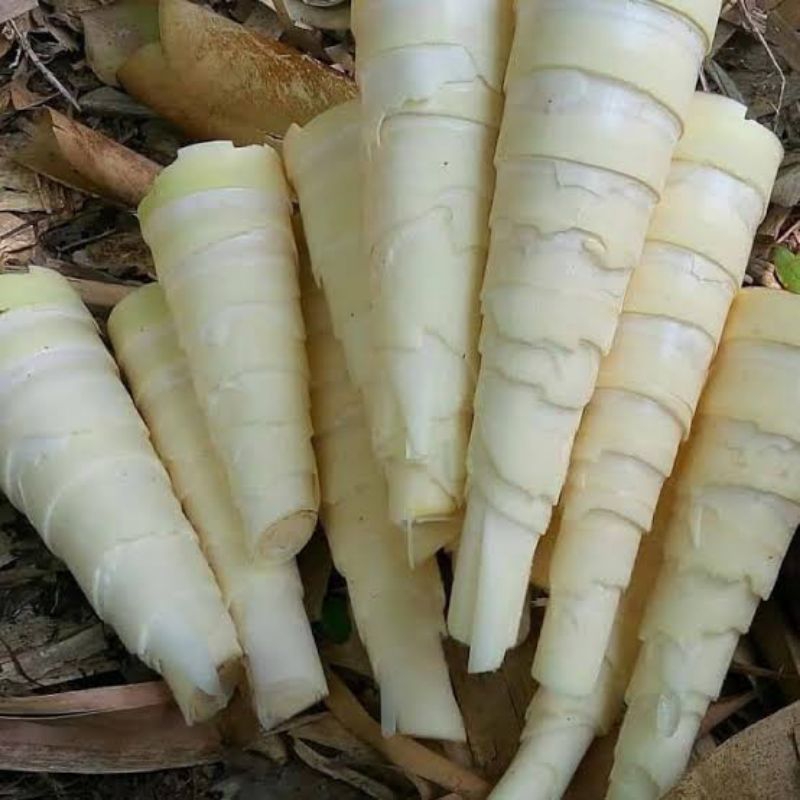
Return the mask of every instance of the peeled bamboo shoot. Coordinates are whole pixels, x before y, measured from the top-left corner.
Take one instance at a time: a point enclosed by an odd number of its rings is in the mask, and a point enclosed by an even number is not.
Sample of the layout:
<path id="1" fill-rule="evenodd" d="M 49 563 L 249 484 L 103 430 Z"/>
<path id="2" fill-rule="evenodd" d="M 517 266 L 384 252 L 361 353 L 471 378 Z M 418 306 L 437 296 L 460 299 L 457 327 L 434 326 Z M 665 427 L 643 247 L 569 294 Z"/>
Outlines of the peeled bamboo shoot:
<path id="1" fill-rule="evenodd" d="M 612 349 L 601 365 L 597 387 L 580 426 L 560 510 L 560 526 L 550 571 L 550 597 L 534 663 L 534 678 L 552 690 L 577 695 L 588 695 L 597 681 L 620 597 L 628 582 L 642 535 L 649 531 L 662 486 L 672 470 L 680 441 L 686 438 L 730 305 L 743 279 L 757 226 L 766 212 L 775 175 L 782 159 L 782 148 L 773 133 L 745 117 L 746 107 L 719 95 L 696 94 L 683 139 L 677 148 L 664 193 L 651 221 L 643 256 L 633 275 Z"/>
<path id="2" fill-rule="evenodd" d="M 648 604 L 640 632 L 642 646 L 627 693 L 628 709 L 618 742 L 608 797 L 614 800 L 653 800 L 664 795 L 682 775 L 708 704 L 717 697 L 740 635 L 748 630 L 759 601 L 770 594 L 789 543 L 800 520 L 800 424 L 795 410 L 800 402 L 800 297 L 784 292 L 756 289 L 742 291 L 735 301 L 721 347 L 699 407 L 693 436 L 680 460 L 664 545 L 665 562 Z"/>
<path id="3" fill-rule="evenodd" d="M 314 277 L 323 290 L 330 310 L 333 332 L 342 345 L 350 378 L 362 395 L 372 430 L 373 424 L 375 361 L 375 344 L 372 330 L 373 320 L 367 259 L 362 250 L 363 181 L 361 177 L 361 110 L 359 102 L 354 101 L 325 112 L 303 128 L 293 126 L 287 133 L 283 151 L 289 176 L 298 196 Z M 405 527 L 410 564 L 415 565 L 423 562 L 458 534 L 459 519 L 455 519 L 425 524 L 410 524 Z M 380 430 L 374 433 L 380 443 Z"/>
<path id="4" fill-rule="evenodd" d="M 181 345 L 188 358 L 194 385 L 244 525 L 249 552 L 279 562 L 292 558 L 309 539 L 315 526 L 318 498 L 308 403 L 307 369 L 289 196 L 278 155 L 268 146 L 235 147 L 228 142 L 208 142 L 180 150 L 177 160 L 160 174 L 139 210 L 143 236 L 152 249 L 158 276 L 165 292 Z"/>
<path id="5" fill-rule="evenodd" d="M 136 402 L 151 431 L 152 438 L 188 516 L 197 531 L 206 554 L 214 570 L 242 644 L 254 705 L 261 725 L 267 730 L 319 701 L 327 692 L 325 679 L 303 603 L 303 588 L 294 560 L 276 565 L 249 557 L 241 519 L 233 503 L 225 476 L 210 440 L 207 425 L 192 385 L 187 360 L 180 348 L 161 286 L 153 283 L 132 293 L 115 308 L 109 319 L 109 331 L 118 360 L 124 370 Z"/>
<path id="6" fill-rule="evenodd" d="M 147 431 L 121 381 L 115 364 L 100 340 L 94 320 L 65 279 L 51 270 L 31 268 L 29 273 L 0 275 L 0 478 L 4 492 L 13 505 L 26 515 L 51 550 L 67 565 L 100 618 L 113 627 L 126 647 L 164 676 L 188 722 L 207 719 L 226 705 L 238 679 L 241 653 L 233 625 L 193 531 L 173 493 L 168 476 L 149 441 Z"/>
<path id="7" fill-rule="evenodd" d="M 505 83 L 506 104 L 496 157 L 497 181 L 491 219 L 491 248 L 482 294 L 481 368 L 475 399 L 475 419 L 469 449 L 469 494 L 449 615 L 450 634 L 471 646 L 469 668 L 476 672 L 497 668 L 516 637 L 536 541 L 547 528 L 566 477 L 571 449 L 581 416 L 593 392 L 602 356 L 610 350 L 630 275 L 640 257 L 650 216 L 666 180 L 670 161 L 687 116 L 704 50 L 711 44 L 720 0 L 689 3 L 678 0 L 518 0 L 516 31 Z"/>
<path id="8" fill-rule="evenodd" d="M 465 738 L 461 716 L 452 691 L 441 642 L 445 631 L 443 590 L 435 559 L 412 570 L 407 562 L 403 543 L 388 515 L 388 497 L 384 476 L 373 456 L 362 398 L 347 374 L 342 347 L 333 334 L 323 294 L 314 288 L 309 276 L 304 297 L 312 380 L 312 408 L 322 496 L 321 516 L 336 567 L 346 579 L 356 624 L 381 691 L 382 728 L 387 736 L 399 732 L 430 738 L 461 740 Z"/>
<path id="9" fill-rule="evenodd" d="M 453 516 L 463 504 L 466 454 L 476 371 L 479 322 L 479 291 L 488 248 L 488 219 L 494 181 L 492 160 L 502 108 L 502 81 L 510 35 L 511 3 L 503 0 L 353 0 L 353 28 L 357 43 L 357 73 L 361 92 L 364 153 L 364 247 L 371 279 L 377 368 L 372 406 L 376 451 L 388 474 L 391 518 L 398 524 Z"/>

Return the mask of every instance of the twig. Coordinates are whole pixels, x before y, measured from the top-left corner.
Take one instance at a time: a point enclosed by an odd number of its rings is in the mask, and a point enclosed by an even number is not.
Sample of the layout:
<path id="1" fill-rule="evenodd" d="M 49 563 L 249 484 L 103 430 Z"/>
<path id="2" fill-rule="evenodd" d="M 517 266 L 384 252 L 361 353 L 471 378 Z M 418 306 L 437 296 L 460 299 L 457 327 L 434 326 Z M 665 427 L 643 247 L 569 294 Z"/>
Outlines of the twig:
<path id="1" fill-rule="evenodd" d="M 776 129 L 779 122 L 783 104 L 787 82 L 785 74 L 779 64 L 760 27 L 754 18 L 746 0 L 738 0 L 738 4 L 752 33 L 755 35 L 767 53 L 770 60 L 779 76 L 781 86 L 777 105 L 775 108 L 776 119 L 775 124 Z"/>
<path id="2" fill-rule="evenodd" d="M 78 112 L 82 111 L 81 107 L 77 101 L 63 84 L 49 69 L 36 54 L 26 36 L 22 33 L 14 20 L 10 20 L 9 23 L 22 50 L 28 57 L 45 78 Z"/>

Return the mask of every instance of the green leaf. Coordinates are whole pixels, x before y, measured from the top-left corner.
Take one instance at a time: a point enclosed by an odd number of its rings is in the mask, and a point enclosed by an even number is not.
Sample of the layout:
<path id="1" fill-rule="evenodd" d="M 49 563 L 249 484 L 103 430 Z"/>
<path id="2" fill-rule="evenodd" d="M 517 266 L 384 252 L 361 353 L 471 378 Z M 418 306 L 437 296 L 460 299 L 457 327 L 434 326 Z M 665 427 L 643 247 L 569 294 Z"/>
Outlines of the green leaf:
<path id="1" fill-rule="evenodd" d="M 800 294 L 800 255 L 796 255 L 788 247 L 781 246 L 776 249 L 773 259 L 777 276 L 784 288 L 794 293 Z"/>
<path id="2" fill-rule="evenodd" d="M 342 644 L 349 639 L 352 629 L 346 597 L 335 594 L 328 594 L 323 602 L 322 615 L 320 623 L 323 632 L 327 638 L 336 644 Z"/>

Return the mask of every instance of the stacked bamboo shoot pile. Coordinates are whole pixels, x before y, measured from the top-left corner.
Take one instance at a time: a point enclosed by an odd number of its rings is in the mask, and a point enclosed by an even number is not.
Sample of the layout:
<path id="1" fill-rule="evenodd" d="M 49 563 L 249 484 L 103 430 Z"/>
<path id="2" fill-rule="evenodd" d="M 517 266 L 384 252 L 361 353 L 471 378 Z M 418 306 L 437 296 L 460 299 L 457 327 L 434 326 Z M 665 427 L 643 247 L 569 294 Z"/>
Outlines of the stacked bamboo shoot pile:
<path id="1" fill-rule="evenodd" d="M 566 477 L 574 435 L 594 389 L 601 357 L 609 351 L 630 275 L 640 256 L 651 213 L 665 183 L 673 151 L 682 132 L 705 49 L 711 44 L 720 3 L 715 0 L 694 3 L 611 0 L 518 0 L 515 37 L 505 82 L 506 104 L 496 158 L 497 182 L 491 220 L 492 240 L 483 293 L 482 359 L 469 455 L 470 488 L 449 615 L 450 634 L 469 645 L 471 671 L 495 670 L 515 641 L 536 542 L 546 530 Z"/>
<path id="2" fill-rule="evenodd" d="M 241 653 L 232 623 L 193 531 L 173 493 L 167 473 L 150 445 L 146 428 L 124 388 L 115 365 L 99 337 L 94 320 L 65 279 L 50 270 L 32 268 L 28 274 L 0 276 L 0 478 L 5 496 L 29 519 L 49 548 L 64 560 L 100 618 L 113 627 L 126 647 L 163 675 L 188 721 L 207 719 L 226 705 L 236 684 Z"/>
<path id="3" fill-rule="evenodd" d="M 755 289 L 742 292 L 735 302 L 721 348 L 699 408 L 692 439 L 681 458 L 664 543 L 665 563 L 649 602 L 640 631 L 642 646 L 627 693 L 628 709 L 619 739 L 608 798 L 652 800 L 661 796 L 681 777 L 702 719 L 711 700 L 717 697 L 740 635 L 747 632 L 759 601 L 770 594 L 788 545 L 800 521 L 800 431 L 795 414 L 785 413 L 800 401 L 800 298 L 787 293 Z"/>
<path id="4" fill-rule="evenodd" d="M 136 402 L 149 427 L 156 448 L 171 477 L 182 504 L 199 535 L 236 626 L 244 654 L 254 704 L 261 725 L 267 730 L 314 704 L 326 694 L 326 683 L 303 603 L 303 589 L 294 559 L 278 565 L 249 556 L 242 520 L 235 507 L 191 381 L 187 360 L 179 345 L 161 285 L 153 284 L 139 289 L 116 306 L 109 320 L 109 331 L 117 358 L 124 370 Z"/>
<path id="5" fill-rule="evenodd" d="M 745 107 L 723 97 L 697 93 L 660 202 L 652 218 L 642 258 L 633 275 L 612 349 L 601 365 L 597 389 L 585 413 L 577 438 L 560 512 L 548 582 L 550 596 L 534 664 L 534 675 L 542 686 L 529 711 L 523 746 L 514 766 L 494 796 L 506 798 L 560 798 L 580 758 L 595 735 L 606 732 L 621 713 L 622 699 L 638 648 L 636 638 L 641 609 L 658 572 L 660 543 L 650 543 L 636 565 L 635 584 L 619 609 L 634 566 L 641 536 L 649 531 L 664 481 L 671 472 L 680 442 L 688 436 L 692 418 L 731 303 L 743 279 L 757 225 L 763 217 L 783 150 L 775 137 L 763 127 L 745 119 Z"/>

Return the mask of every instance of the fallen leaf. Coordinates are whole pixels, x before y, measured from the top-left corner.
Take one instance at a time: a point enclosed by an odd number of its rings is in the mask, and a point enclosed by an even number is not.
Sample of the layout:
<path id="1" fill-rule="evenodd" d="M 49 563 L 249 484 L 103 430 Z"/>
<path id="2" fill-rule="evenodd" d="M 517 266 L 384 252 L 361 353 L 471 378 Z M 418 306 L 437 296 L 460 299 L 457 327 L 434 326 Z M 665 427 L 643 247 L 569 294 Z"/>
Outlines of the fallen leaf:
<path id="1" fill-rule="evenodd" d="M 350 26 L 350 5 L 341 2 L 324 5 L 307 4 L 301 0 L 272 0 L 276 11 L 287 21 L 293 24 L 297 23 L 315 28 L 333 30 L 348 30 Z"/>
<path id="2" fill-rule="evenodd" d="M 129 207 L 136 207 L 148 190 L 160 168 L 157 164 L 99 133 L 51 109 L 43 109 L 32 114 L 32 123 L 28 126 L 26 139 L 12 151 L 11 155 L 18 163 L 68 186 Z"/>
<path id="3" fill-rule="evenodd" d="M 12 256 L 23 262 L 36 242 L 35 226 L 20 217 L 8 212 L 0 212 L 0 267 Z"/>
<path id="4" fill-rule="evenodd" d="M 344 726 L 360 739 L 373 747 L 390 761 L 405 771 L 418 775 L 445 789 L 455 792 L 470 800 L 476 800 L 487 797 L 490 787 L 483 779 L 468 770 L 438 754 L 413 739 L 400 735 L 384 737 L 379 723 L 370 716 L 340 678 L 330 671 L 326 671 L 330 693 L 324 702 L 330 710 Z"/>
<path id="5" fill-rule="evenodd" d="M 796 255 L 788 248 L 784 246 L 780 246 L 776 248 L 773 258 L 776 274 L 782 286 L 793 293 L 800 293 L 800 256 Z"/>
<path id="6" fill-rule="evenodd" d="M 0 769 L 37 772 L 60 772 L 84 774 L 141 772 L 211 763 L 220 759 L 222 754 L 221 739 L 215 727 L 209 723 L 187 726 L 176 706 L 170 701 L 131 710 L 111 710 L 46 720 L 24 719 L 0 719 Z"/>
<path id="7" fill-rule="evenodd" d="M 238 24 L 184 0 L 162 0 L 160 7 L 160 43 L 151 43 L 139 49 L 118 71 L 118 77 L 128 92 L 193 137 L 200 139 L 230 139 L 239 144 L 262 143 L 270 137 L 282 136 L 292 123 L 304 124 L 328 108 L 353 98 L 357 92 L 353 81 L 335 70 L 279 42 L 258 36 Z"/>
<path id="8" fill-rule="evenodd" d="M 759 696 L 755 690 L 723 698 L 711 704 L 701 724 L 699 736 L 701 737 L 707 735 L 716 727 L 744 708 Z"/>
<path id="9" fill-rule="evenodd" d="M 781 169 L 775 182 L 772 195 L 772 202 L 784 207 L 790 208 L 800 203 L 800 163 L 794 163 L 785 166 Z"/>
<path id="10" fill-rule="evenodd" d="M 3 0 L 2 6 L 0 6 L 0 25 L 16 18 L 38 7 L 38 0 Z"/>
<path id="11" fill-rule="evenodd" d="M 89 11 L 81 15 L 84 31 L 86 60 L 92 70 L 102 82 L 112 86 L 120 86 L 116 72 L 130 56 L 146 43 L 156 41 L 158 37 L 158 0 L 121 0 L 114 4 Z"/>
<path id="12" fill-rule="evenodd" d="M 800 703 L 796 703 L 748 728 L 723 744 L 687 774 L 681 782 L 666 796 L 665 800 L 779 800 L 796 800 L 800 795 L 800 755 L 795 737 L 800 727 Z"/>
<path id="13" fill-rule="evenodd" d="M 27 212 L 48 210 L 49 203 L 41 191 L 36 175 L 28 169 L 16 163 L 7 157 L 0 155 L 0 212 Z"/>

